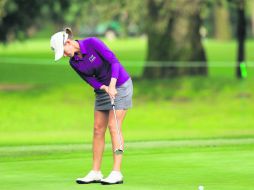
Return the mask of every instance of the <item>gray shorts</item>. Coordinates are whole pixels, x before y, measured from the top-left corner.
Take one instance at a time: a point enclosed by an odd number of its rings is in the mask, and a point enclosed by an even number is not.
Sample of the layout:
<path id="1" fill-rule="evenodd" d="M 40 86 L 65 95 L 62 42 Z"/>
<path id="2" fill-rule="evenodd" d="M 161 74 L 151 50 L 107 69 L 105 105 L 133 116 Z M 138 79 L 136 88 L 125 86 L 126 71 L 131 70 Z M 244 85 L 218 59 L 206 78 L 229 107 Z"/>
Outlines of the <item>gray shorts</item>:
<path id="1" fill-rule="evenodd" d="M 118 87 L 116 87 L 117 93 L 115 100 L 115 109 L 118 110 L 126 110 L 132 107 L 132 100 L 133 90 L 133 86 L 131 78 L 129 78 L 125 83 Z M 111 101 L 109 95 L 103 90 L 95 90 L 95 97 L 96 95 L 95 104 L 95 110 L 112 110 Z"/>

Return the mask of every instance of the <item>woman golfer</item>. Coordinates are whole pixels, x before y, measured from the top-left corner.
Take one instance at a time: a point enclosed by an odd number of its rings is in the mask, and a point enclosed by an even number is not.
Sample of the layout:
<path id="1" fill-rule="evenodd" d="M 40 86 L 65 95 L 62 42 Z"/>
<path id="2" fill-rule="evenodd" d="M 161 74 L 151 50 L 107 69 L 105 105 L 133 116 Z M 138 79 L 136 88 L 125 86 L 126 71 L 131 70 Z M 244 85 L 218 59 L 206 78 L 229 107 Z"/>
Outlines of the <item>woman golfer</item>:
<path id="1" fill-rule="evenodd" d="M 122 162 L 123 140 L 121 130 L 121 126 L 127 111 L 132 105 L 132 97 L 133 91 L 132 80 L 124 68 L 114 54 L 102 41 L 95 37 L 91 37 L 80 40 L 72 40 L 72 32 L 70 28 L 66 28 L 65 30 L 54 34 L 51 38 L 51 47 L 55 54 L 55 61 L 59 60 L 62 56 L 71 57 L 69 61 L 71 66 L 80 76 L 85 81 L 94 88 L 95 95 L 94 118 L 93 147 L 93 163 L 91 171 L 84 178 L 79 178 L 75 181 L 80 184 L 96 183 L 107 184 L 119 184 L 123 183 L 123 176 L 120 171 Z M 105 133 L 108 125 L 112 141 L 113 157 L 114 162 L 112 172 L 105 179 L 100 171 L 105 142 Z M 115 110 L 116 115 L 113 114 Z"/>

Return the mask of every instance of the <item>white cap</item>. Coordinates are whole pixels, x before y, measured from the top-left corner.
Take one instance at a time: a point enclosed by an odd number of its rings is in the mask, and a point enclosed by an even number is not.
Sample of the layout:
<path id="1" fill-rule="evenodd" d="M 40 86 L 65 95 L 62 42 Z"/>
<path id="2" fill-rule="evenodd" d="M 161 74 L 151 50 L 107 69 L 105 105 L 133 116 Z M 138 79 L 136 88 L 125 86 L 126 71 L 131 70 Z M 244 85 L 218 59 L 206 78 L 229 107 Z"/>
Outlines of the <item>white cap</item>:
<path id="1" fill-rule="evenodd" d="M 58 32 L 51 36 L 50 44 L 51 48 L 55 53 L 55 61 L 59 60 L 60 59 L 61 59 L 64 54 L 64 44 L 68 38 L 68 34 L 64 31 L 60 31 L 62 32 Z"/>

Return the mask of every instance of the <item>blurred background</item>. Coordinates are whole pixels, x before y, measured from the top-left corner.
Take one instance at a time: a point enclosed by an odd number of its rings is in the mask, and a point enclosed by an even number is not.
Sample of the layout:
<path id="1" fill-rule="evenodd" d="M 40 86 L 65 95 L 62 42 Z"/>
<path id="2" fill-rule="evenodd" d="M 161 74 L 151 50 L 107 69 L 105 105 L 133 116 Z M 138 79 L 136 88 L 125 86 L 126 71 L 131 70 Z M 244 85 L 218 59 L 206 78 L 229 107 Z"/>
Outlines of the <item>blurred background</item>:
<path id="1" fill-rule="evenodd" d="M 20 189 L 20 183 L 24 189 L 38 187 L 38 183 L 42 184 L 41 188 L 64 189 L 76 188 L 66 179 L 74 178 L 83 171 L 87 171 L 90 165 L 84 166 L 84 162 L 92 162 L 90 149 L 93 135 L 93 119 L 94 93 L 92 88 L 79 78 L 71 68 L 67 58 L 54 63 L 54 56 L 49 43 L 51 35 L 68 27 L 72 28 L 75 39 L 82 39 L 91 36 L 96 36 L 103 40 L 113 51 L 130 74 L 134 83 L 133 109 L 129 110 L 123 126 L 123 131 L 127 147 L 126 158 L 133 161 L 126 163 L 124 171 L 129 178 L 129 184 L 120 188 L 133 188 L 143 180 L 140 176 L 132 175 L 135 167 L 147 168 L 154 165 L 163 175 L 165 183 L 159 185 L 152 182 L 148 184 L 142 183 L 144 189 L 163 188 L 170 186 L 174 189 L 197 189 L 199 184 L 205 182 L 210 189 L 235 189 L 250 189 L 254 185 L 251 179 L 254 169 L 253 159 L 254 131 L 254 100 L 254 0 L 100 0 L 0 0 L 0 161 L 1 189 Z M 150 167 L 150 171 L 142 174 L 143 178 L 153 177 L 154 168 Z M 143 149 L 143 158 L 130 156 Z M 33 175 L 40 177 L 40 180 L 34 179 L 28 186 L 27 181 Z M 107 132 L 107 148 L 110 149 L 110 137 Z M 106 163 L 111 163 L 110 154 L 106 154 Z M 44 163 L 54 167 L 37 168 Z M 27 161 L 26 167 L 20 168 L 21 161 Z M 9 184 L 14 178 L 19 185 Z M 67 182 L 60 182 L 61 178 L 65 178 Z M 154 157 L 144 157 L 148 154 L 154 155 Z M 226 163 L 231 169 L 225 168 Z M 109 171 L 109 166 L 104 167 Z M 219 176 L 224 176 L 222 180 Z"/>

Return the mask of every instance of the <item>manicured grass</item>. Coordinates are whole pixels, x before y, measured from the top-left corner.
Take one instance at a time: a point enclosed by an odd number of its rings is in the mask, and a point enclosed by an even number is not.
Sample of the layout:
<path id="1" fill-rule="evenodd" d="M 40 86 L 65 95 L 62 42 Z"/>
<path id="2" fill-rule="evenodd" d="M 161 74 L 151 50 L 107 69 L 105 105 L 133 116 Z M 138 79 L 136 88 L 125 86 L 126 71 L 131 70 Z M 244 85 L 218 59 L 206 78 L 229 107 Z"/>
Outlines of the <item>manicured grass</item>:
<path id="1" fill-rule="evenodd" d="M 188 141 L 184 144 L 179 141 L 170 141 L 159 144 L 147 143 L 148 144 L 137 143 L 133 145 L 130 143 L 124 154 L 124 161 L 122 171 L 124 175 L 124 184 L 115 186 L 102 186 L 99 184 L 81 185 L 75 184 L 75 179 L 85 175 L 91 168 L 91 160 L 92 156 L 89 147 L 81 149 L 77 149 L 73 146 L 65 149 L 58 149 L 50 146 L 44 147 L 26 147 L 18 149 L 9 146 L 7 150 L 1 149 L 0 176 L 1 180 L 0 187 L 2 189 L 14 190 L 45 189 L 51 190 L 60 189 L 64 190 L 71 189 L 118 189 L 122 190 L 133 189 L 137 189 L 151 190 L 156 189 L 183 190 L 181 189 L 189 190 L 198 189 L 198 185 L 203 185 L 205 189 L 234 190 L 251 190 L 254 184 L 252 177 L 254 173 L 253 169 L 254 165 L 253 160 L 254 154 L 252 150 L 254 144 L 242 144 L 243 141 L 236 139 L 232 139 L 231 144 L 219 144 L 217 140 L 209 141 L 208 145 L 206 141 L 202 141 L 198 144 L 191 145 L 194 141 Z M 112 164 L 110 147 L 108 144 L 103 160 L 102 171 L 106 177 L 111 170 Z M 12 154 L 4 154 L 13 149 Z M 30 150 L 36 151 L 34 155 Z"/>
<path id="2" fill-rule="evenodd" d="M 3 61 L 0 66 L 1 73 L 0 78 L 0 95 L 2 108 L 0 112 L 1 119 L 0 132 L 0 145 L 10 144 L 71 143 L 90 142 L 92 137 L 93 107 L 94 96 L 91 88 L 80 79 L 66 63 L 51 64 L 52 60 L 48 62 L 52 54 L 48 48 L 48 41 L 42 40 L 32 40 L 27 42 L 11 44 L 7 47 L 2 47 L 0 55 Z M 124 127 L 126 139 L 130 141 L 143 140 L 151 140 L 197 138 L 204 138 L 246 136 L 253 136 L 254 132 L 252 128 L 254 121 L 252 116 L 253 110 L 253 77 L 250 73 L 246 80 L 240 81 L 234 78 L 233 72 L 233 67 L 210 67 L 214 69 L 219 69 L 217 73 L 208 77 L 189 77 L 176 79 L 154 80 L 134 80 L 134 109 L 129 111 Z M 145 39 L 126 39 L 108 42 L 112 49 L 117 50 L 122 60 L 143 61 L 145 56 Z M 236 45 L 232 42 L 224 43 L 208 40 L 204 42 L 207 47 L 209 59 L 212 59 L 216 62 L 209 62 L 219 64 L 216 61 L 234 61 L 228 57 L 233 54 Z M 133 76 L 139 76 L 143 67 L 126 67 Z M 11 59 L 5 57 L 14 56 L 21 57 L 13 62 L 9 62 Z M 253 41 L 248 41 L 248 51 L 254 47 Z M 32 60 L 39 60 L 39 64 L 32 64 Z M 220 54 L 224 48 L 228 53 Z M 24 64 L 25 60 L 31 61 Z M 249 68 L 254 70 L 254 66 Z"/>
<path id="3" fill-rule="evenodd" d="M 126 143 L 126 150 L 124 155 L 123 172 L 126 181 L 123 185 L 108 187 L 97 185 L 80 186 L 74 183 L 76 177 L 84 176 L 91 168 L 91 145 L 93 129 L 93 114 L 94 94 L 91 87 L 83 82 L 68 65 L 66 60 L 52 65 L 52 54 L 48 47 L 48 41 L 42 40 L 33 40 L 23 43 L 16 43 L 6 47 L 0 46 L 0 107 L 0 190 L 59 189 L 103 189 L 107 188 L 147 190 L 151 189 L 188 190 L 198 189 L 198 185 L 203 185 L 206 190 L 251 190 L 254 185 L 252 178 L 254 174 L 253 152 L 254 144 L 254 121 L 253 117 L 254 109 L 254 88 L 253 81 L 254 67 L 249 67 L 249 78 L 239 81 L 234 77 L 235 63 L 235 42 L 223 43 L 208 40 L 204 43 L 208 51 L 209 65 L 209 77 L 184 77 L 175 79 L 151 80 L 143 80 L 135 77 L 141 75 L 145 57 L 145 39 L 116 40 L 107 44 L 114 50 L 133 77 L 134 86 L 133 109 L 129 110 L 123 126 L 123 132 Z M 107 130 L 106 140 L 107 144 L 102 170 L 105 176 L 110 172 L 112 165 L 112 157 L 110 149 L 110 138 Z M 254 59 L 251 53 L 254 49 L 254 43 L 250 40 L 247 44 L 247 57 L 250 64 Z M 225 65 L 219 66 L 220 62 Z"/>
<path id="4" fill-rule="evenodd" d="M 253 114 L 254 109 L 253 102 L 253 80 L 240 81 L 229 79 L 217 79 L 196 77 L 170 80 L 157 80 L 152 81 L 134 80 L 134 100 L 133 98 L 134 109 L 129 110 L 124 126 L 125 139 L 129 141 L 149 140 L 200 138 L 229 137 L 238 137 L 253 136 L 254 132 L 253 127 L 254 123 Z M 93 107 L 94 95 L 91 87 L 87 85 L 77 77 L 69 80 L 66 75 L 62 80 L 58 80 L 54 83 L 42 83 L 33 83 L 25 89 L 9 89 L 1 90 L 0 95 L 2 109 L 0 111 L 1 118 L 0 135 L 0 145 L 13 144 L 39 144 L 72 143 L 91 142 L 93 121 Z"/>
<path id="5" fill-rule="evenodd" d="M 236 71 L 237 49 L 237 42 L 235 41 L 223 42 L 212 40 L 208 40 L 204 41 L 204 46 L 206 50 L 207 59 L 208 59 L 209 70 L 209 74 L 212 76 L 235 76 Z M 252 52 L 254 51 L 254 41 L 252 40 L 247 40 L 245 45 L 245 49 L 246 49 L 245 55 L 249 76 L 254 76 L 254 57 Z"/>

